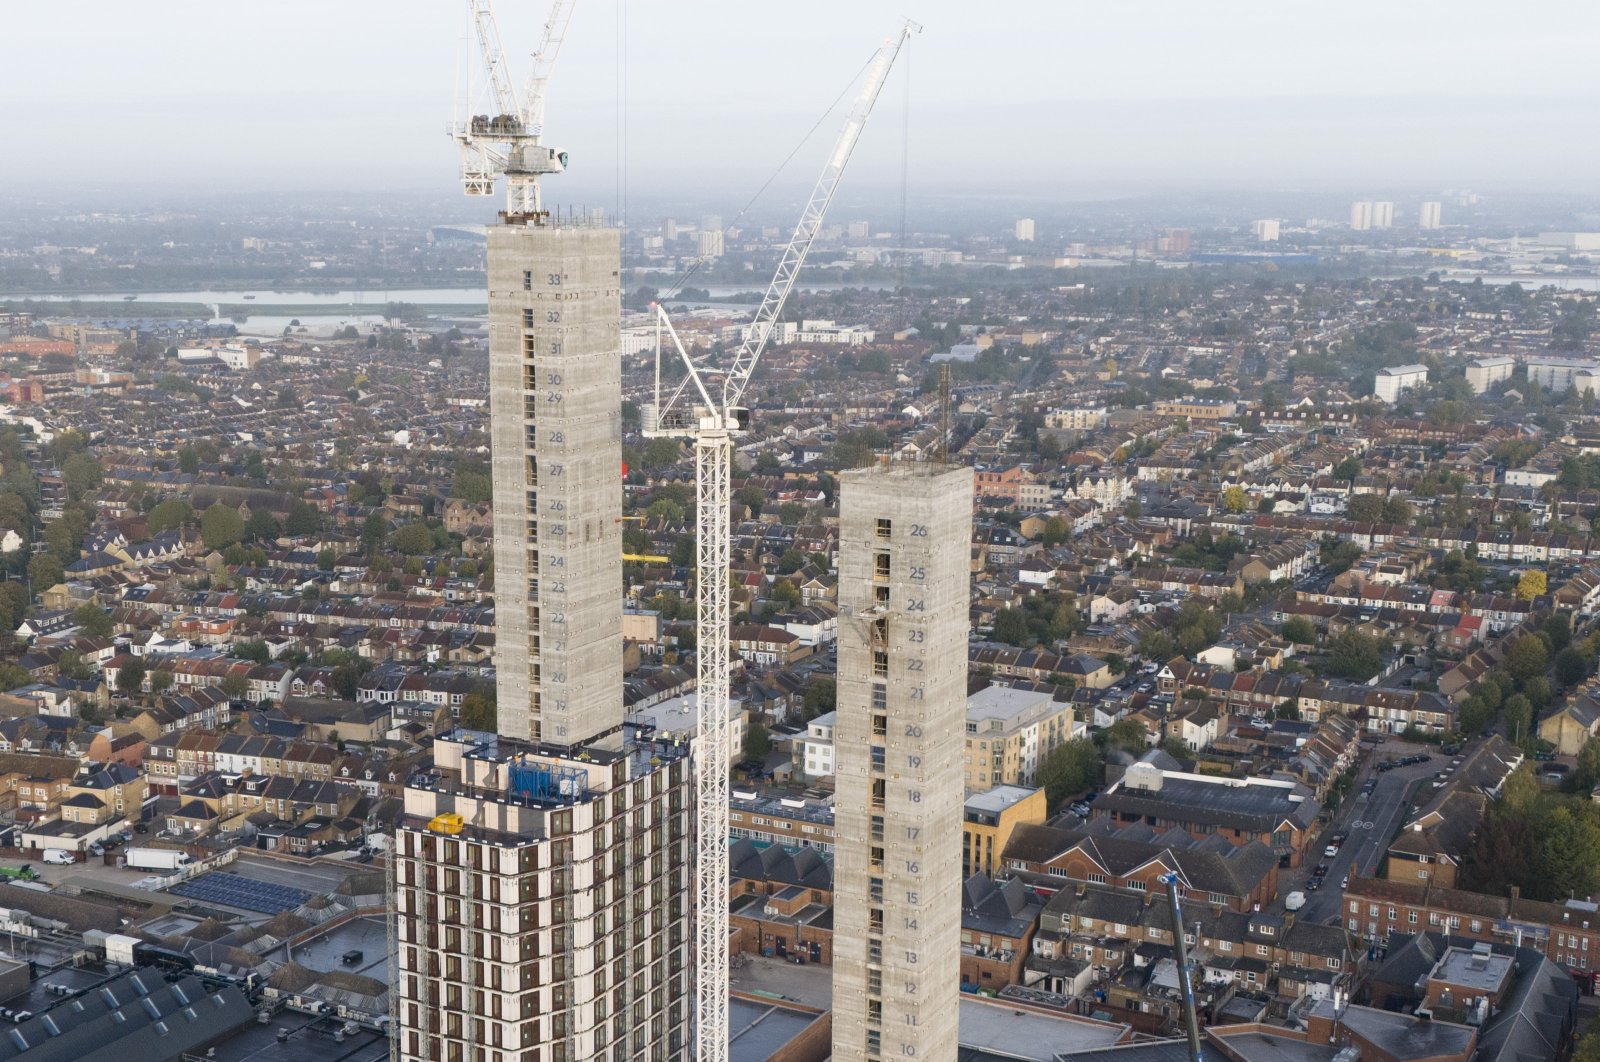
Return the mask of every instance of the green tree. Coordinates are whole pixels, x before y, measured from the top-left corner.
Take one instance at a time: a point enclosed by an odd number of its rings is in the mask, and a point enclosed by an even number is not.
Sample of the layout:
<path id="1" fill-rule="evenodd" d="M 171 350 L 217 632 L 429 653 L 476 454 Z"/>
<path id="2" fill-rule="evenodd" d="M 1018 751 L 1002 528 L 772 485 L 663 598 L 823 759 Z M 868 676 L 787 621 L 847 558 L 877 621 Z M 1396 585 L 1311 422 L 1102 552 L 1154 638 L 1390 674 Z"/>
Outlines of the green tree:
<path id="1" fill-rule="evenodd" d="M 210 549 L 221 550 L 238 543 L 242 540 L 245 530 L 245 523 L 238 511 L 218 501 L 204 511 L 201 518 L 201 536 L 204 543 Z"/>
<path id="2" fill-rule="evenodd" d="M 1062 744 L 1050 752 L 1039 766 L 1036 779 L 1037 784 L 1045 789 L 1048 806 L 1052 814 L 1066 798 L 1099 784 L 1103 778 L 1103 761 L 1094 741 L 1084 738 L 1079 738 Z"/>
<path id="3" fill-rule="evenodd" d="M 779 508 L 779 518 L 782 524 L 792 527 L 798 524 L 805 518 L 805 507 L 798 502 L 787 501 L 782 503 Z"/>
<path id="4" fill-rule="evenodd" d="M 92 672 L 88 665 L 83 661 L 81 654 L 75 651 L 68 650 L 61 652 L 56 661 L 56 672 L 62 677 L 78 681 L 90 679 Z"/>
<path id="5" fill-rule="evenodd" d="M 114 629 L 114 623 L 109 613 L 93 603 L 86 603 L 77 607 L 73 613 L 73 621 L 88 637 L 101 638 L 110 636 Z"/>
<path id="6" fill-rule="evenodd" d="M 681 524 L 685 515 L 683 507 L 677 502 L 669 498 L 659 498 L 650 504 L 646 511 L 646 515 L 652 519 L 657 519 L 672 524 Z"/>
<path id="7" fill-rule="evenodd" d="M 789 575 L 804 567 L 807 562 L 806 555 L 798 550 L 790 548 L 783 553 L 777 563 L 777 572 L 782 575 Z"/>
<path id="8" fill-rule="evenodd" d="M 459 709 L 458 719 L 462 727 L 469 729 L 494 733 L 497 725 L 497 706 L 494 690 L 489 684 L 484 683 L 476 686 L 464 696 Z M 349 699 L 354 699 L 353 691 Z"/>
<path id="9" fill-rule="evenodd" d="M 650 440 L 644 451 L 644 460 L 649 468 L 659 468 L 676 464 L 680 457 L 680 445 L 677 439 L 663 437 Z"/>
<path id="10" fill-rule="evenodd" d="M 332 572 L 336 565 L 337 557 L 335 551 L 331 548 L 324 548 L 318 552 L 316 560 L 317 566 L 319 570 L 327 572 Z"/>
<path id="11" fill-rule="evenodd" d="M 492 480 L 487 470 L 480 465 L 463 467 L 458 465 L 451 487 L 451 496 L 475 504 L 492 501 Z"/>
<path id="12" fill-rule="evenodd" d="M 1594 889 L 1600 866 L 1600 827 L 1592 805 L 1579 811 L 1559 805 L 1550 811 L 1541 824 L 1542 848 L 1542 878 L 1551 899 L 1588 896 Z"/>
<path id="13" fill-rule="evenodd" d="M 790 581 L 780 580 L 773 585 L 770 598 L 776 603 L 785 608 L 793 608 L 801 604 L 801 594 Z"/>
<path id="14" fill-rule="evenodd" d="M 0 662 L 0 689 L 9 691 L 28 684 L 34 681 L 33 676 L 27 669 L 10 662 Z"/>
<path id="15" fill-rule="evenodd" d="M 180 498 L 172 498 L 160 502 L 151 509 L 147 515 L 147 521 L 150 531 L 155 533 L 180 527 L 189 521 L 193 515 L 193 511 L 188 502 Z"/>
<path id="16" fill-rule="evenodd" d="M 220 684 L 221 691 L 231 699 L 238 699 L 243 697 L 248 688 L 248 681 L 245 676 L 238 674 L 229 674 L 224 676 Z"/>
<path id="17" fill-rule="evenodd" d="M 1548 652 L 1542 639 L 1533 634 L 1526 634 L 1519 637 L 1508 649 L 1504 664 L 1506 672 L 1516 681 L 1524 682 L 1543 674 L 1548 664 Z"/>
<path id="18" fill-rule="evenodd" d="M 669 554 L 671 562 L 674 566 L 687 568 L 696 565 L 697 537 L 692 534 L 682 534 L 676 539 Z"/>
<path id="19" fill-rule="evenodd" d="M 1243 513 L 1249 508 L 1250 502 L 1248 493 L 1241 485 L 1233 485 L 1226 488 L 1222 495 L 1222 502 L 1226 510 L 1231 513 Z"/>
<path id="20" fill-rule="evenodd" d="M 1384 501 L 1381 513 L 1381 518 L 1383 522 L 1402 525 L 1409 524 L 1414 517 L 1414 510 L 1409 501 L 1399 496 L 1392 496 Z"/>
<path id="21" fill-rule="evenodd" d="M 1529 727 L 1532 717 L 1533 707 L 1528 697 L 1520 693 L 1513 695 L 1507 699 L 1501 710 L 1502 718 L 1508 737 L 1517 742 L 1526 742 L 1529 737 Z"/>
<path id="22" fill-rule="evenodd" d="M 804 716 L 808 720 L 835 710 L 836 704 L 836 683 L 833 677 L 814 675 L 811 679 L 803 696 L 802 705 Z"/>
<path id="23" fill-rule="evenodd" d="M 1543 570 L 1529 569 L 1521 572 L 1519 576 L 1515 592 L 1517 599 L 1524 601 L 1532 601 L 1536 598 L 1545 594 L 1547 590 L 1547 575 Z"/>
<path id="24" fill-rule="evenodd" d="M 1383 516 L 1384 499 L 1375 494 L 1365 493 L 1351 496 L 1347 504 L 1346 515 L 1350 520 L 1362 523 L 1372 523 L 1379 522 Z"/>
<path id="25" fill-rule="evenodd" d="M 1348 627 L 1328 642 L 1326 670 L 1330 674 L 1358 681 L 1365 681 L 1378 673 L 1383 667 L 1383 648 L 1376 638 L 1364 634 L 1354 627 Z"/>
<path id="26" fill-rule="evenodd" d="M 1131 718 L 1124 718 L 1117 721 L 1099 733 L 1100 739 L 1108 749 L 1118 749 L 1133 755 L 1142 755 L 1148 750 L 1147 731 L 1143 723 Z"/>
<path id="27" fill-rule="evenodd" d="M 429 553 L 434 545 L 432 532 L 425 523 L 418 521 L 403 526 L 392 535 L 391 542 L 392 547 L 402 553 L 412 556 Z"/>
<path id="28" fill-rule="evenodd" d="M 734 501 L 749 511 L 751 518 L 760 517 L 766 498 L 765 493 L 753 485 L 748 485 L 740 489 Z"/>
<path id="29" fill-rule="evenodd" d="M 197 473 L 201 464 L 198 452 L 193 447 L 187 446 L 180 450 L 178 457 L 179 470 L 185 474 L 192 475 Z"/>
<path id="30" fill-rule="evenodd" d="M 162 669 L 157 669 L 150 673 L 149 680 L 151 692 L 155 695 L 160 695 L 172 687 L 174 683 L 174 676 L 172 672 Z"/>
<path id="31" fill-rule="evenodd" d="M 764 761 L 766 756 L 770 753 L 772 746 L 772 741 L 770 733 L 760 721 L 752 719 L 747 726 L 743 742 L 743 751 L 745 758 L 749 760 Z"/>
<path id="32" fill-rule="evenodd" d="M 64 569 L 60 560 L 52 554 L 37 554 L 29 560 L 27 570 L 30 583 L 36 592 L 42 592 L 60 583 L 64 576 Z"/>
<path id="33" fill-rule="evenodd" d="M 321 513 L 315 506 L 305 501 L 297 501 L 292 505 L 284 525 L 284 533 L 296 536 L 314 534 L 321 528 Z"/>
<path id="34" fill-rule="evenodd" d="M 246 536 L 253 541 L 260 541 L 277 538 L 281 531 L 281 526 L 273 513 L 265 508 L 260 508 L 252 511 L 246 525 Z"/>
<path id="35" fill-rule="evenodd" d="M 1317 641 L 1317 632 L 1315 626 L 1311 620 L 1303 616 L 1292 616 L 1285 620 L 1281 630 L 1282 635 L 1289 641 L 1302 645 L 1314 645 Z"/>
<path id="36" fill-rule="evenodd" d="M 1582 653 L 1574 647 L 1569 645 L 1557 654 L 1554 661 L 1554 673 L 1558 682 L 1565 687 L 1575 685 L 1587 677 L 1589 667 L 1588 662 Z"/>
<path id="37" fill-rule="evenodd" d="M 131 657 L 118 670 L 117 687 L 120 692 L 126 695 L 133 696 L 141 692 L 146 678 L 147 672 L 146 665 L 139 657 Z"/>
<path id="38" fill-rule="evenodd" d="M 362 526 L 360 537 L 364 551 L 370 554 L 378 548 L 388 537 L 390 533 L 390 526 L 388 520 L 379 513 L 373 513 L 367 517 Z"/>
<path id="39" fill-rule="evenodd" d="M 1031 632 L 1026 616 L 1022 610 L 1017 608 L 1003 608 L 996 613 L 993 626 L 993 636 L 995 640 L 1019 647 L 1028 648 L 1037 644 Z"/>
<path id="40" fill-rule="evenodd" d="M 232 650 L 232 655 L 237 658 L 252 661 L 259 664 L 269 663 L 272 659 L 270 649 L 264 641 L 258 640 L 246 640 L 234 643 Z"/>
<path id="41" fill-rule="evenodd" d="M 1580 748 L 1573 771 L 1567 776 L 1566 787 L 1570 790 L 1585 793 L 1592 791 L 1596 785 L 1600 785 L 1600 737 L 1589 737 Z"/>
<path id="42" fill-rule="evenodd" d="M 78 452 L 67 458 L 61 465 L 62 480 L 69 498 L 74 501 L 82 500 L 98 487 L 103 479 L 103 469 L 98 459 L 88 452 Z"/>

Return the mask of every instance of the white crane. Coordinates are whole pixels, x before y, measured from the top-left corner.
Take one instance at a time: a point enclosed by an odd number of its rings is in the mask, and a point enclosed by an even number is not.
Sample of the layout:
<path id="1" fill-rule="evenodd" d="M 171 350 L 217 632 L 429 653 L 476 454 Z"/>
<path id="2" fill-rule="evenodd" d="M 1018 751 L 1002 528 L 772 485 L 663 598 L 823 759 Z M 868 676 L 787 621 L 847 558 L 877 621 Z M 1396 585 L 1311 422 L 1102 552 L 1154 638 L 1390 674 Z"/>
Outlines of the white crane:
<path id="1" fill-rule="evenodd" d="M 688 356 L 663 308 L 657 304 L 656 401 L 645 413 L 646 436 L 690 439 L 694 447 L 697 484 L 696 559 L 698 725 L 697 729 L 696 916 L 696 1033 L 699 1062 L 728 1062 L 728 813 L 729 783 L 727 765 L 732 752 L 729 695 L 730 651 L 730 478 L 732 441 L 748 431 L 748 410 L 742 406 L 743 396 L 894 61 L 907 39 L 922 28 L 909 21 L 875 53 L 865 82 L 790 239 L 744 341 L 725 368 Z M 669 338 L 687 373 L 668 395 L 661 392 L 661 339 Z"/>
<path id="2" fill-rule="evenodd" d="M 533 54 L 531 72 L 520 96 L 513 87 L 501 45 L 497 22 L 489 0 L 469 0 L 472 19 L 487 72 L 493 114 L 469 114 L 477 102 L 468 94 L 458 101 L 458 114 L 448 130 L 461 149 L 463 187 L 466 195 L 493 195 L 496 177 L 505 175 L 508 216 L 538 213 L 541 209 L 539 177 L 565 170 L 567 154 L 542 145 L 546 87 L 572 14 L 574 0 L 555 0 L 545 24 L 541 45 Z"/>

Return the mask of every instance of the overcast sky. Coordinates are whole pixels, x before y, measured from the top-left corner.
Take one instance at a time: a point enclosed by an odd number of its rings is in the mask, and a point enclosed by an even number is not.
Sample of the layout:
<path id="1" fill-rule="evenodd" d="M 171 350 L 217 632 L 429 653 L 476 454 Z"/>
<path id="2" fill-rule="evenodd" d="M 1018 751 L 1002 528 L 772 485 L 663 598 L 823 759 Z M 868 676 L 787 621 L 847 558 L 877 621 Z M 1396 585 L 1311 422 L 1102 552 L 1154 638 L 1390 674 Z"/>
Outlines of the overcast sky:
<path id="1" fill-rule="evenodd" d="M 616 191 L 619 100 L 626 100 L 627 186 L 634 197 L 689 188 L 751 192 L 792 149 L 905 13 L 926 24 L 886 91 L 850 179 L 866 187 L 898 188 L 903 136 L 909 136 L 910 184 L 921 193 L 1004 195 L 1127 188 L 1303 186 L 1381 195 L 1434 186 L 1591 190 L 1600 164 L 1600 4 L 1593 0 L 1292 2 L 1260 0 L 579 0 L 548 102 L 549 141 L 571 151 L 572 170 L 549 196 L 612 205 Z M 445 136 L 466 29 L 465 3 L 444 0 L 52 0 L 4 5 L 6 45 L 0 73 L 0 180 L 13 189 L 63 180 L 228 190 L 269 186 L 345 190 L 454 188 L 456 155 Z M 500 26 L 519 75 L 539 34 L 547 3 L 499 1 Z M 798 158 L 792 180 L 809 182 L 838 127 L 833 119 Z"/>

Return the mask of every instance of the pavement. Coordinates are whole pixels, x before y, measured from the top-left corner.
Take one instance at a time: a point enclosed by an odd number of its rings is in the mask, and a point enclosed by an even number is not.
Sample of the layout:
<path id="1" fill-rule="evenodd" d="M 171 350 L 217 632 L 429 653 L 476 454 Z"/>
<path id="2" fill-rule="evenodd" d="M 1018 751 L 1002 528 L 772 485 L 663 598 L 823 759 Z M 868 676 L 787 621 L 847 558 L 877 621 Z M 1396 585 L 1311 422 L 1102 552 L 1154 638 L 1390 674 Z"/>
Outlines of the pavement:
<path id="1" fill-rule="evenodd" d="M 1391 738 L 1366 756 L 1357 778 L 1331 824 L 1309 849 L 1305 867 L 1280 873 L 1279 897 L 1303 888 L 1317 863 L 1329 864 L 1323 887 L 1307 894 L 1307 902 L 1297 915 L 1300 920 L 1322 922 L 1339 915 L 1343 906 L 1340 884 L 1347 875 L 1371 876 L 1382 861 L 1388 845 L 1410 814 L 1413 805 L 1408 796 L 1416 784 L 1422 787 L 1419 798 L 1425 802 L 1433 792 L 1429 784 L 1437 772 L 1447 769 L 1453 757 L 1442 756 L 1437 746 L 1415 745 Z M 1416 753 L 1430 755 L 1430 762 L 1379 773 L 1377 763 Z M 1321 855 L 1332 834 L 1341 830 L 1349 835 L 1335 857 L 1326 860 Z M 1360 790 L 1369 779 L 1377 780 L 1372 795 L 1363 798 Z"/>
<path id="2" fill-rule="evenodd" d="M 796 965 L 789 960 L 745 955 L 746 963 L 730 970 L 730 986 L 733 991 L 764 994 L 818 1008 L 831 1009 L 832 993 L 831 968 L 820 964 Z"/>

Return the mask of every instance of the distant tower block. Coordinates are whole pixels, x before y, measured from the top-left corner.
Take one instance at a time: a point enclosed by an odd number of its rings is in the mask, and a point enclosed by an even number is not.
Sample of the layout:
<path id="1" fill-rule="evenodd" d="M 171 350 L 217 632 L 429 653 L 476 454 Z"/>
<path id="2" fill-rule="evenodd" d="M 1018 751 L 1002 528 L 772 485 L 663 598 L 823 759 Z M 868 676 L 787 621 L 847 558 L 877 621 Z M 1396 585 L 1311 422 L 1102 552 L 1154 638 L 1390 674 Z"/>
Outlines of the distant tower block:
<path id="1" fill-rule="evenodd" d="M 1024 218 L 1016 221 L 1014 231 L 1014 236 L 1017 241 L 1026 242 L 1031 242 L 1035 240 L 1035 223 L 1033 219 Z"/>
<path id="2" fill-rule="evenodd" d="M 870 222 L 863 220 L 849 221 L 847 228 L 847 235 L 850 240 L 864 240 L 870 237 Z"/>
<path id="3" fill-rule="evenodd" d="M 1359 201 L 1352 204 L 1350 215 L 1350 226 L 1353 231 L 1365 231 L 1372 228 L 1373 216 L 1373 201 Z"/>
<path id="4" fill-rule="evenodd" d="M 840 606 L 836 748 L 835 910 L 832 1057 L 837 1062 L 914 1058 L 926 1062 L 955 1062 L 958 1040 L 962 817 L 970 542 L 973 484 L 971 470 L 931 464 L 901 464 L 843 473 L 841 479 Z"/>
<path id="5" fill-rule="evenodd" d="M 1433 230 L 1441 227 L 1441 201 L 1425 201 L 1420 205 L 1419 228 L 1426 230 Z"/>
<path id="6" fill-rule="evenodd" d="M 1280 239 L 1281 226 L 1279 219 L 1262 219 L 1252 222 L 1252 235 L 1260 242 L 1274 242 Z"/>
<path id="7" fill-rule="evenodd" d="M 1394 215 L 1394 204 L 1390 201 L 1375 201 L 1372 205 L 1372 228 L 1377 229 L 1387 229 L 1392 228 Z"/>
<path id="8" fill-rule="evenodd" d="M 506 736 L 569 746 L 622 729 L 621 556 L 619 238 L 616 229 L 507 224 L 489 228 L 490 420 L 493 486 L 498 730 Z"/>

